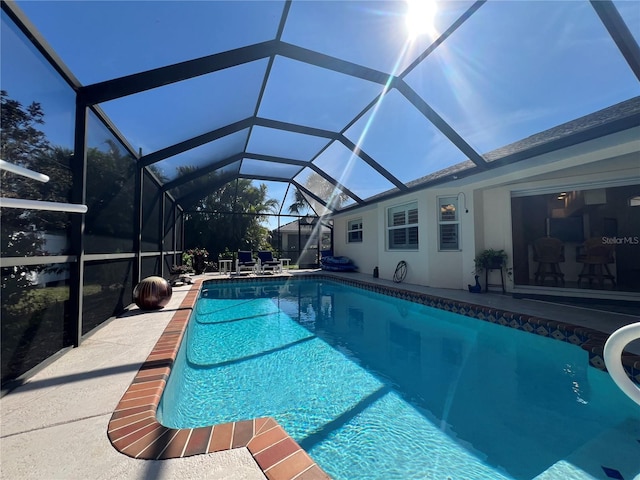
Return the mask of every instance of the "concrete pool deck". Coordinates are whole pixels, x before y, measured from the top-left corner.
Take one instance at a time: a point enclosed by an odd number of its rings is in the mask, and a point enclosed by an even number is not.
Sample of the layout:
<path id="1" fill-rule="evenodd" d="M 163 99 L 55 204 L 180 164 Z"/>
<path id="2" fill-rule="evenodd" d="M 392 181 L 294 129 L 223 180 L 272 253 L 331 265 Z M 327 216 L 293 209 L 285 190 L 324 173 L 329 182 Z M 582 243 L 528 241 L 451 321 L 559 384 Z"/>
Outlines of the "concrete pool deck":
<path id="1" fill-rule="evenodd" d="M 108 426 L 126 390 L 130 387 L 161 336 L 192 288 L 188 285 L 175 288 L 171 302 L 161 311 L 143 312 L 134 307 L 120 317 L 111 320 L 87 338 L 80 348 L 69 350 L 29 379 L 26 383 L 1 399 L 0 477 L 10 479 L 103 479 L 112 478 L 143 479 L 158 478 L 265 479 L 264 473 L 247 447 L 169 460 L 143 460 L 131 458 L 116 451 L 107 437 Z M 403 289 L 517 312 L 575 324 L 609 333 L 620 326 L 638 321 L 638 317 L 532 301 L 514 299 L 509 296 L 489 294 L 477 295 L 462 291 L 435 289 L 402 284 Z M 399 285 L 362 274 L 347 274 L 339 276 L 394 287 Z M 206 279 L 221 277 L 206 275 Z"/>

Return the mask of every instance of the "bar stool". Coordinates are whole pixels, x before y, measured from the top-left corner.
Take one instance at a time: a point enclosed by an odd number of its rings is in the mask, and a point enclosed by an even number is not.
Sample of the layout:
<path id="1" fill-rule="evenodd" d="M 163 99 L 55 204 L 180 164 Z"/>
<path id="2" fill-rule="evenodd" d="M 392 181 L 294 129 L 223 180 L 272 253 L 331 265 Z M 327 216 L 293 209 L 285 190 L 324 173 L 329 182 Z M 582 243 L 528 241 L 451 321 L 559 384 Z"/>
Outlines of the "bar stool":
<path id="1" fill-rule="evenodd" d="M 553 237 L 541 237 L 534 241 L 533 248 L 534 255 L 533 259 L 538 262 L 538 267 L 535 273 L 535 283 L 544 283 L 545 278 L 549 277 L 553 278 L 556 285 L 560 279 L 561 284 L 564 285 L 564 276 L 558 264 L 565 261 L 564 252 L 564 245 L 562 241 Z"/>
<path id="2" fill-rule="evenodd" d="M 585 241 L 583 245 L 583 254 L 577 256 L 577 262 L 582 263 L 583 267 L 581 272 L 578 277 L 578 287 L 583 279 L 588 279 L 590 287 L 595 279 L 600 287 L 604 286 L 604 281 L 607 280 L 611 281 L 612 285 L 616 285 L 614 275 L 609 271 L 608 264 L 615 264 L 614 249 L 614 245 L 604 244 L 601 237 L 595 237 Z"/>

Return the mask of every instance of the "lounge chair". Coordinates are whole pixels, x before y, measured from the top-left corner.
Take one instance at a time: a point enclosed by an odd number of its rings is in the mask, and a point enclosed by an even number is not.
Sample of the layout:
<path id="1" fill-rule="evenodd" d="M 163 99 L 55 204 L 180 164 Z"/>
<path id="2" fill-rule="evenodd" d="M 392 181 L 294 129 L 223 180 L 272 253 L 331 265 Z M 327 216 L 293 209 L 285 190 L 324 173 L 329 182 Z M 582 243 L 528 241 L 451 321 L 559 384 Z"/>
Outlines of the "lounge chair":
<path id="1" fill-rule="evenodd" d="M 274 273 L 282 273 L 282 264 L 281 260 L 274 259 L 273 255 L 271 251 L 259 251 L 258 254 L 259 269 L 260 273 L 264 274 L 269 269 Z"/>
<path id="2" fill-rule="evenodd" d="M 238 251 L 238 255 L 236 261 L 236 273 L 239 275 L 243 269 L 249 269 L 253 273 L 257 273 L 258 265 L 252 256 L 252 251 Z"/>

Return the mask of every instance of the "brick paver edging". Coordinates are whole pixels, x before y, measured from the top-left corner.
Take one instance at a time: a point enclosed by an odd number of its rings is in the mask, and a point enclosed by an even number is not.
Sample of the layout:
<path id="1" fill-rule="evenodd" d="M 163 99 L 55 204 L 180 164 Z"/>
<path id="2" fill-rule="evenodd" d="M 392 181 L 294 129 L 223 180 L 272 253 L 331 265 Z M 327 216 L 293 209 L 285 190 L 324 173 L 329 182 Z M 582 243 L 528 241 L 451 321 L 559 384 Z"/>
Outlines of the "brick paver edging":
<path id="1" fill-rule="evenodd" d="M 115 409 L 108 426 L 108 437 L 115 449 L 133 458 L 155 460 L 184 457 L 246 447 L 269 480 L 317 480 L 330 478 L 286 432 L 273 418 L 268 417 L 191 429 L 175 429 L 162 426 L 156 419 L 157 408 L 175 359 L 190 316 L 197 299 L 203 280 L 199 278 L 193 285 Z"/>

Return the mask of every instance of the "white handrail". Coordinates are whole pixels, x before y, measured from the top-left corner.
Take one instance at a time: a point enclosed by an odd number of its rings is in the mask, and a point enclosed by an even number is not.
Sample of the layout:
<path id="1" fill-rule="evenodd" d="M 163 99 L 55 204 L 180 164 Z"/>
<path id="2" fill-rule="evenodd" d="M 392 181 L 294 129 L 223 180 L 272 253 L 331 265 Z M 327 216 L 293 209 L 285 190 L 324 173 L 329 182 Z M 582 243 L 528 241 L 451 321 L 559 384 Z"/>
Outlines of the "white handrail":
<path id="1" fill-rule="evenodd" d="M 640 338 L 640 322 L 622 327 L 615 331 L 608 339 L 604 347 L 604 361 L 607 369 L 616 384 L 622 391 L 640 406 L 640 389 L 627 375 L 622 364 L 621 356 L 624 348 L 632 341 Z"/>
<path id="2" fill-rule="evenodd" d="M 5 161 L 0 158 L 0 169 L 12 172 L 12 173 L 27 177 L 45 183 L 49 181 L 49 177 L 46 175 Z"/>
<path id="3" fill-rule="evenodd" d="M 0 200 L 0 207 L 7 208 L 54 211 L 74 213 L 86 213 L 89 208 L 85 205 L 43 201 L 1 197 Z M 5 170 L 13 173 L 22 176 L 45 183 L 49 181 L 49 176 L 11 163 L 0 159 L 0 170 Z"/>
<path id="4" fill-rule="evenodd" d="M 7 208 L 14 208 L 36 210 L 55 211 L 73 213 L 85 213 L 89 210 L 86 205 L 55 202 L 42 201 L 21 199 L 0 197 L 0 207 Z"/>

